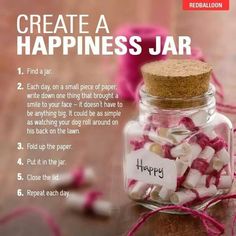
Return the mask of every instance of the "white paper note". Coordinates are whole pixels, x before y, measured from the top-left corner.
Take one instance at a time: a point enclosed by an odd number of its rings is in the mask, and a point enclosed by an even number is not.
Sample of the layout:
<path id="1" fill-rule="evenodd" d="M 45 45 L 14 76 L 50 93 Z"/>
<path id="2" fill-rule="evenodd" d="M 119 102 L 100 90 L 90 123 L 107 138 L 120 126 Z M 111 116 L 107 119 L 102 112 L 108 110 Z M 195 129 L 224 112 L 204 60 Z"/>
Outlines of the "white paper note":
<path id="1" fill-rule="evenodd" d="M 177 173 L 175 161 L 165 158 L 163 158 L 156 154 L 145 149 L 138 149 L 140 150 L 133 151 L 126 156 L 126 172 L 127 178 L 142 181 L 149 184 L 158 184 L 164 186 L 168 189 L 175 191 L 177 183 Z"/>

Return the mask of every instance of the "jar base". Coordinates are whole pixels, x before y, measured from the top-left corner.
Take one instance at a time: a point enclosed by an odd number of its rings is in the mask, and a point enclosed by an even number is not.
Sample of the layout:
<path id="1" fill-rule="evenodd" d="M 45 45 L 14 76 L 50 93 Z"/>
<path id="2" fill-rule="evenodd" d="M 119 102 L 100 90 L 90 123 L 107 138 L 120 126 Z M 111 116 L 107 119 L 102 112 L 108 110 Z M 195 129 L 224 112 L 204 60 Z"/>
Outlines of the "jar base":
<path id="1" fill-rule="evenodd" d="M 166 202 L 168 203 L 165 204 L 152 201 L 148 201 L 146 200 L 144 201 L 135 201 L 140 205 L 141 205 L 146 208 L 152 210 L 156 210 L 166 206 L 174 206 L 169 204 L 171 203 Z M 219 194 L 202 202 L 200 203 L 202 204 L 198 204 L 191 207 L 188 207 L 194 210 L 199 210 L 197 211 L 204 209 L 210 201 L 214 199 L 216 197 L 221 195 L 223 194 Z M 174 214 L 179 215 L 188 215 L 191 213 L 182 212 L 184 211 L 172 210 L 161 210 L 162 213 Z M 211 206 L 209 208 L 215 205 L 221 201 L 219 200 L 211 204 Z"/>

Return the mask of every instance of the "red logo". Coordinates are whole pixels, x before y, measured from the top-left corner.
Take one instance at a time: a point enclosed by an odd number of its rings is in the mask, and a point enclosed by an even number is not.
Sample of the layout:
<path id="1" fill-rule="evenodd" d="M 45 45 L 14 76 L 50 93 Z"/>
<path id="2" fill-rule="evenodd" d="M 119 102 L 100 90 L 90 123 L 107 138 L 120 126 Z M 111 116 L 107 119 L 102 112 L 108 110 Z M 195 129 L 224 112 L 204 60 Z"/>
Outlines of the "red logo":
<path id="1" fill-rule="evenodd" d="M 183 0 L 183 10 L 229 10 L 229 0 Z"/>

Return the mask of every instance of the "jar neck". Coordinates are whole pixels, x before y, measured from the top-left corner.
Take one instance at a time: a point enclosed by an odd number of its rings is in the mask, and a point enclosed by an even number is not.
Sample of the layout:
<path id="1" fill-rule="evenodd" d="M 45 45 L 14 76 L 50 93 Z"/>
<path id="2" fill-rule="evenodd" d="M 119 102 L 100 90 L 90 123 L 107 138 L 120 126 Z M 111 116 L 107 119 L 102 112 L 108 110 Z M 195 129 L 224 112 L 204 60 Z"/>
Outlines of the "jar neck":
<path id="1" fill-rule="evenodd" d="M 205 111 L 207 115 L 207 122 L 210 122 L 213 118 L 216 109 L 215 90 L 214 86 L 210 84 L 209 89 L 206 93 L 201 96 L 188 98 L 164 98 L 150 95 L 146 93 L 144 85 L 141 87 L 139 93 L 140 97 L 139 104 L 139 122 L 144 123 L 152 122 L 154 125 L 164 127 L 172 127 L 176 126 L 181 118 L 186 117 L 190 117 L 201 110 Z M 205 123 L 201 125 L 205 125 Z"/>

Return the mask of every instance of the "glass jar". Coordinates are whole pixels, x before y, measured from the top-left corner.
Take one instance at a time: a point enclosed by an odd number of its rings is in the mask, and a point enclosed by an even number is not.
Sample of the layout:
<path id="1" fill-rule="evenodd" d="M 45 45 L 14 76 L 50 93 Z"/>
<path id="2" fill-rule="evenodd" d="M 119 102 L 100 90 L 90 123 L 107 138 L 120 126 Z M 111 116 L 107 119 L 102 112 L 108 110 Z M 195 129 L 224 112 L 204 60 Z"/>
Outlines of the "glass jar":
<path id="1" fill-rule="evenodd" d="M 137 120 L 129 121 L 124 128 L 125 142 L 124 173 L 125 189 L 131 199 L 136 201 L 151 209 L 155 209 L 164 205 L 182 205 L 198 209 L 203 208 L 208 201 L 219 195 L 228 193 L 232 185 L 233 175 L 233 153 L 232 146 L 233 130 L 232 125 L 229 119 L 216 111 L 215 89 L 211 84 L 207 92 L 200 96 L 184 99 L 180 98 L 176 99 L 173 98 L 169 99 L 161 97 L 149 95 L 145 90 L 144 84 L 140 89 L 139 116 Z M 165 104 L 169 104 L 167 109 Z"/>

